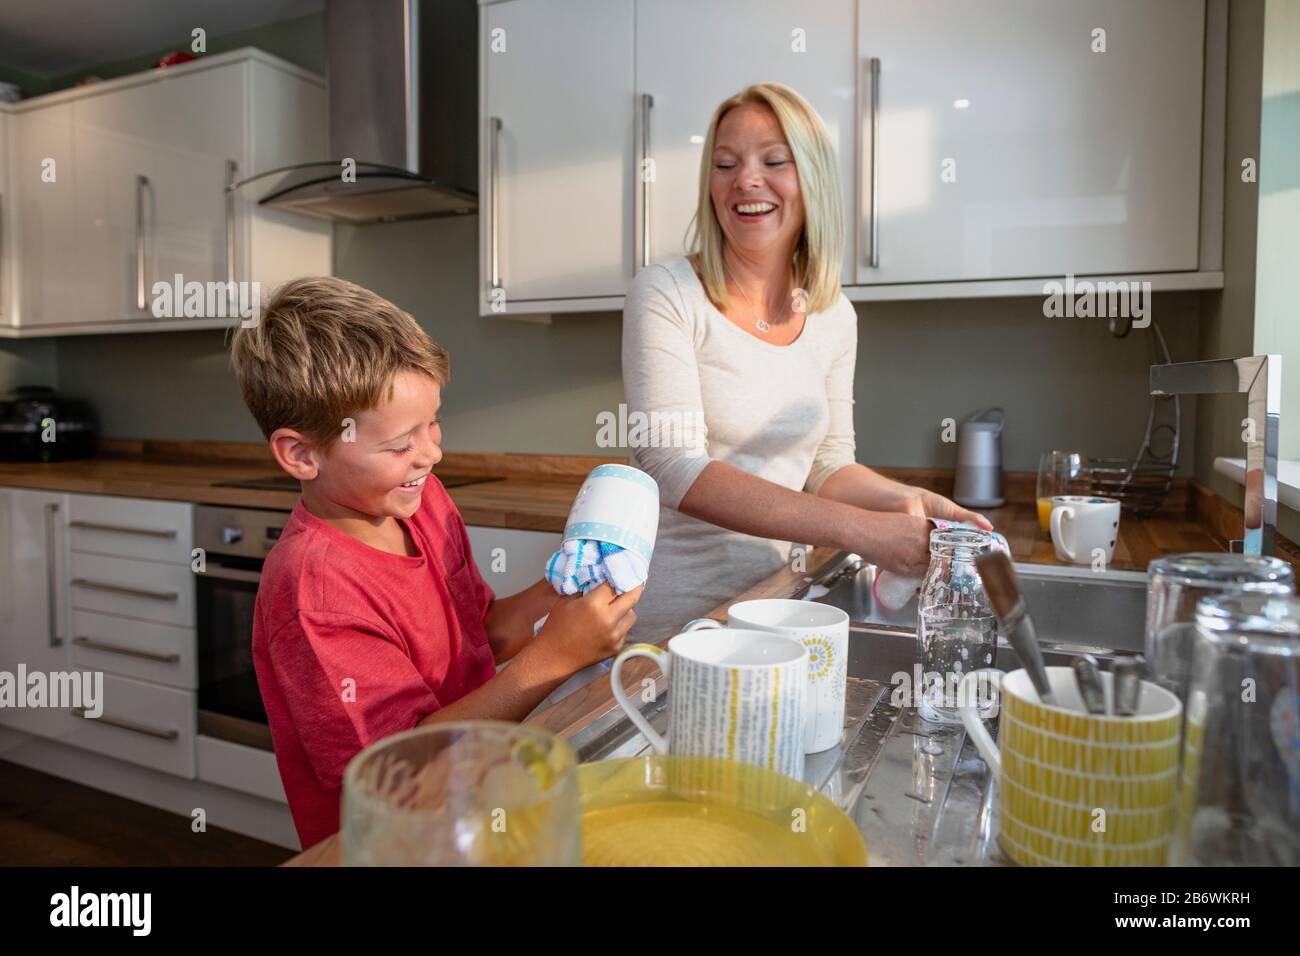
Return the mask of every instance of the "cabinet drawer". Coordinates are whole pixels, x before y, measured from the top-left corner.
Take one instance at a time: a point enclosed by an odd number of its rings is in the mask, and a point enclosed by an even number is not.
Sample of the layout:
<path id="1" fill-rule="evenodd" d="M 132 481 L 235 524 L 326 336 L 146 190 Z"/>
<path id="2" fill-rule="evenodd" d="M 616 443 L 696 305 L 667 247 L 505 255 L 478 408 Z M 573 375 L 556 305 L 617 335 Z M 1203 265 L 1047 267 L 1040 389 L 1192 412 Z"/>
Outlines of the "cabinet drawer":
<path id="1" fill-rule="evenodd" d="M 197 663 L 196 630 L 78 610 L 73 612 L 70 647 L 73 666 L 152 681 L 182 689 L 193 690 L 197 688 Z"/>
<path id="2" fill-rule="evenodd" d="M 89 719 L 71 711 L 68 718 L 74 725 L 68 742 L 103 755 L 150 767 L 190 779 L 196 776 L 195 738 L 196 734 L 196 695 L 192 692 L 179 690 L 104 673 L 101 717 Z"/>
<path id="3" fill-rule="evenodd" d="M 189 628 L 195 627 L 193 575 L 188 565 L 168 565 L 126 558 L 72 552 L 69 590 L 73 610 L 94 611 Z"/>
<path id="4" fill-rule="evenodd" d="M 192 505 L 183 503 L 97 496 L 71 495 L 69 499 L 69 524 L 71 547 L 74 551 L 111 555 L 153 561 L 188 565 L 191 560 L 192 536 Z"/>

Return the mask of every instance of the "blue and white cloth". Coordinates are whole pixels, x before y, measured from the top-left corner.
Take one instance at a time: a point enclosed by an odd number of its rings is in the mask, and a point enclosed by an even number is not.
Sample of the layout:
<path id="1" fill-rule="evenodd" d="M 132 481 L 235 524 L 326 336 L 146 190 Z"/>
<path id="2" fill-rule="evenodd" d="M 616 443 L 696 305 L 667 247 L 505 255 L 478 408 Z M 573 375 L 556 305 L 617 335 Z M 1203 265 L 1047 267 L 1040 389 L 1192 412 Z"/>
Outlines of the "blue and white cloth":
<path id="1" fill-rule="evenodd" d="M 624 593 L 645 583 L 648 573 L 648 561 L 639 554 L 615 544 L 588 539 L 568 539 L 546 564 L 546 578 L 561 596 L 584 594 L 607 581 L 617 593 Z M 552 705 L 593 680 L 609 672 L 614 658 L 609 658 L 578 671 L 551 693 L 534 712 Z M 545 625 L 548 614 L 534 624 L 534 635 Z"/>
<path id="2" fill-rule="evenodd" d="M 565 540 L 562 546 L 547 563 L 546 578 L 561 596 L 584 594 L 607 581 L 620 594 L 644 584 L 648 574 L 648 563 L 641 555 L 615 544 L 587 539 Z"/>

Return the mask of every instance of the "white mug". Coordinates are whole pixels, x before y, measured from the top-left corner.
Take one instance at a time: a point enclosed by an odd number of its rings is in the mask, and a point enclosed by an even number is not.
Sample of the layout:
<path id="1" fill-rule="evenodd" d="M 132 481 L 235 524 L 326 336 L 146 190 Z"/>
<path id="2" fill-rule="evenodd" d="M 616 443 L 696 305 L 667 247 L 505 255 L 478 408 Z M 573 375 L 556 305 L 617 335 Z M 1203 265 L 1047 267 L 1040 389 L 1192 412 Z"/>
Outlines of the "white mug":
<path id="1" fill-rule="evenodd" d="M 1111 563 L 1117 539 L 1121 505 L 1117 499 L 1092 496 L 1053 496 L 1050 524 L 1050 533 L 1058 560 L 1078 564 L 1092 564 L 1099 549 L 1103 553 L 1103 564 L 1107 566 Z"/>
<path id="2" fill-rule="evenodd" d="M 598 465 L 588 475 L 575 498 L 562 535 L 563 540 L 588 539 L 615 544 L 640 556 L 648 565 L 651 560 L 656 537 L 660 510 L 659 489 L 654 479 L 639 469 L 616 463 Z"/>
<path id="3" fill-rule="evenodd" d="M 808 650 L 809 656 L 805 703 L 804 751 L 809 754 L 825 751 L 839 743 L 843 736 L 849 638 L 849 615 L 840 608 L 812 602 L 788 599 L 760 599 L 736 603 L 728 609 L 728 625 L 737 628 L 772 631 L 800 641 Z"/>
<path id="4" fill-rule="evenodd" d="M 658 753 L 730 759 L 772 769 L 801 780 L 804 761 L 802 726 L 808 652 L 800 642 L 773 632 L 722 628 L 715 630 L 682 632 L 669 640 L 665 648 L 642 643 L 625 648 L 615 659 L 611 674 L 611 685 L 615 698 Z M 623 690 L 620 670 L 627 659 L 641 655 L 655 661 L 671 684 L 667 740 L 656 732 Z"/>

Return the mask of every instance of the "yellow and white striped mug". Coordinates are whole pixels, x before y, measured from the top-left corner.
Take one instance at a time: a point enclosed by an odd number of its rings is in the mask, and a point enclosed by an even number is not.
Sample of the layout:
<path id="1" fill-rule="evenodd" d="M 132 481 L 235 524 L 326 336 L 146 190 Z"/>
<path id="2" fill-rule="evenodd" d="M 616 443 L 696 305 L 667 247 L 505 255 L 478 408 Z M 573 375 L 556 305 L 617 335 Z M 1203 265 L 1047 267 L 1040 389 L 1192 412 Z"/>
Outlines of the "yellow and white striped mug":
<path id="1" fill-rule="evenodd" d="M 1047 672 L 1057 706 L 1042 705 L 1025 669 L 1003 675 L 995 671 L 976 671 L 964 678 L 958 703 L 962 721 L 980 753 L 999 781 L 999 842 L 1006 853 L 1021 865 L 1165 866 L 1173 833 L 1182 708 L 1177 696 L 1151 682 L 1144 682 L 1137 715 L 1088 715 L 1070 667 L 1048 667 Z M 978 714 L 975 682 L 984 679 L 1000 683 L 1000 748 L 992 739 Z M 1101 676 L 1113 712 L 1113 676 L 1107 671 Z"/>
<path id="2" fill-rule="evenodd" d="M 615 698 L 658 753 L 724 758 L 775 770 L 797 779 L 802 777 L 804 760 L 803 719 L 808 652 L 802 642 L 771 632 L 722 627 L 681 633 L 670 639 L 665 648 L 639 643 L 623 649 L 615 659 L 611 673 L 611 685 Z M 624 662 L 638 655 L 655 661 L 671 683 L 667 740 L 654 729 L 622 688 L 621 671 Z M 649 703 L 658 691 L 653 682 L 645 682 L 639 697 Z"/>

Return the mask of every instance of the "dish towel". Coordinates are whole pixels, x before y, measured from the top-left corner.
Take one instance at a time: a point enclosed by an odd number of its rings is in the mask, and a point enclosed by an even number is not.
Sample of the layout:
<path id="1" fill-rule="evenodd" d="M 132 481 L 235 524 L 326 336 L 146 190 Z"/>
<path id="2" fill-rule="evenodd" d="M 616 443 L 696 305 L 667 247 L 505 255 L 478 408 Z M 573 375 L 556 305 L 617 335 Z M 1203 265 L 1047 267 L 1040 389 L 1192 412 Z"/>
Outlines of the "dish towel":
<path id="1" fill-rule="evenodd" d="M 641 556 L 618 545 L 587 539 L 564 540 L 561 548 L 547 561 L 546 578 L 561 596 L 585 594 L 606 581 L 620 594 L 644 584 L 648 574 L 648 564 Z M 577 672 L 553 691 L 537 709 L 548 707 L 611 670 L 613 658 L 608 658 Z M 549 615 L 537 620 L 534 626 L 535 635 L 545 623 Z"/>
<path id="2" fill-rule="evenodd" d="M 919 593 L 922 578 L 910 578 L 891 572 L 882 570 L 875 577 L 872 590 L 876 603 L 885 610 L 896 611 L 902 608 Z M 951 528 L 978 528 L 973 522 L 957 522 L 944 519 L 930 518 L 929 520 L 937 529 L 944 530 Z M 1011 554 L 1008 540 L 1001 533 L 993 532 L 992 550 Z M 954 567 L 954 575 L 959 576 L 963 574 L 976 575 L 974 565 L 961 567 Z"/>
<path id="3" fill-rule="evenodd" d="M 648 573 L 647 563 L 642 557 L 617 545 L 588 539 L 576 539 L 563 542 L 562 548 L 555 553 L 547 563 L 546 577 L 558 593 L 563 596 L 586 593 L 606 580 L 620 594 L 644 584 Z"/>

